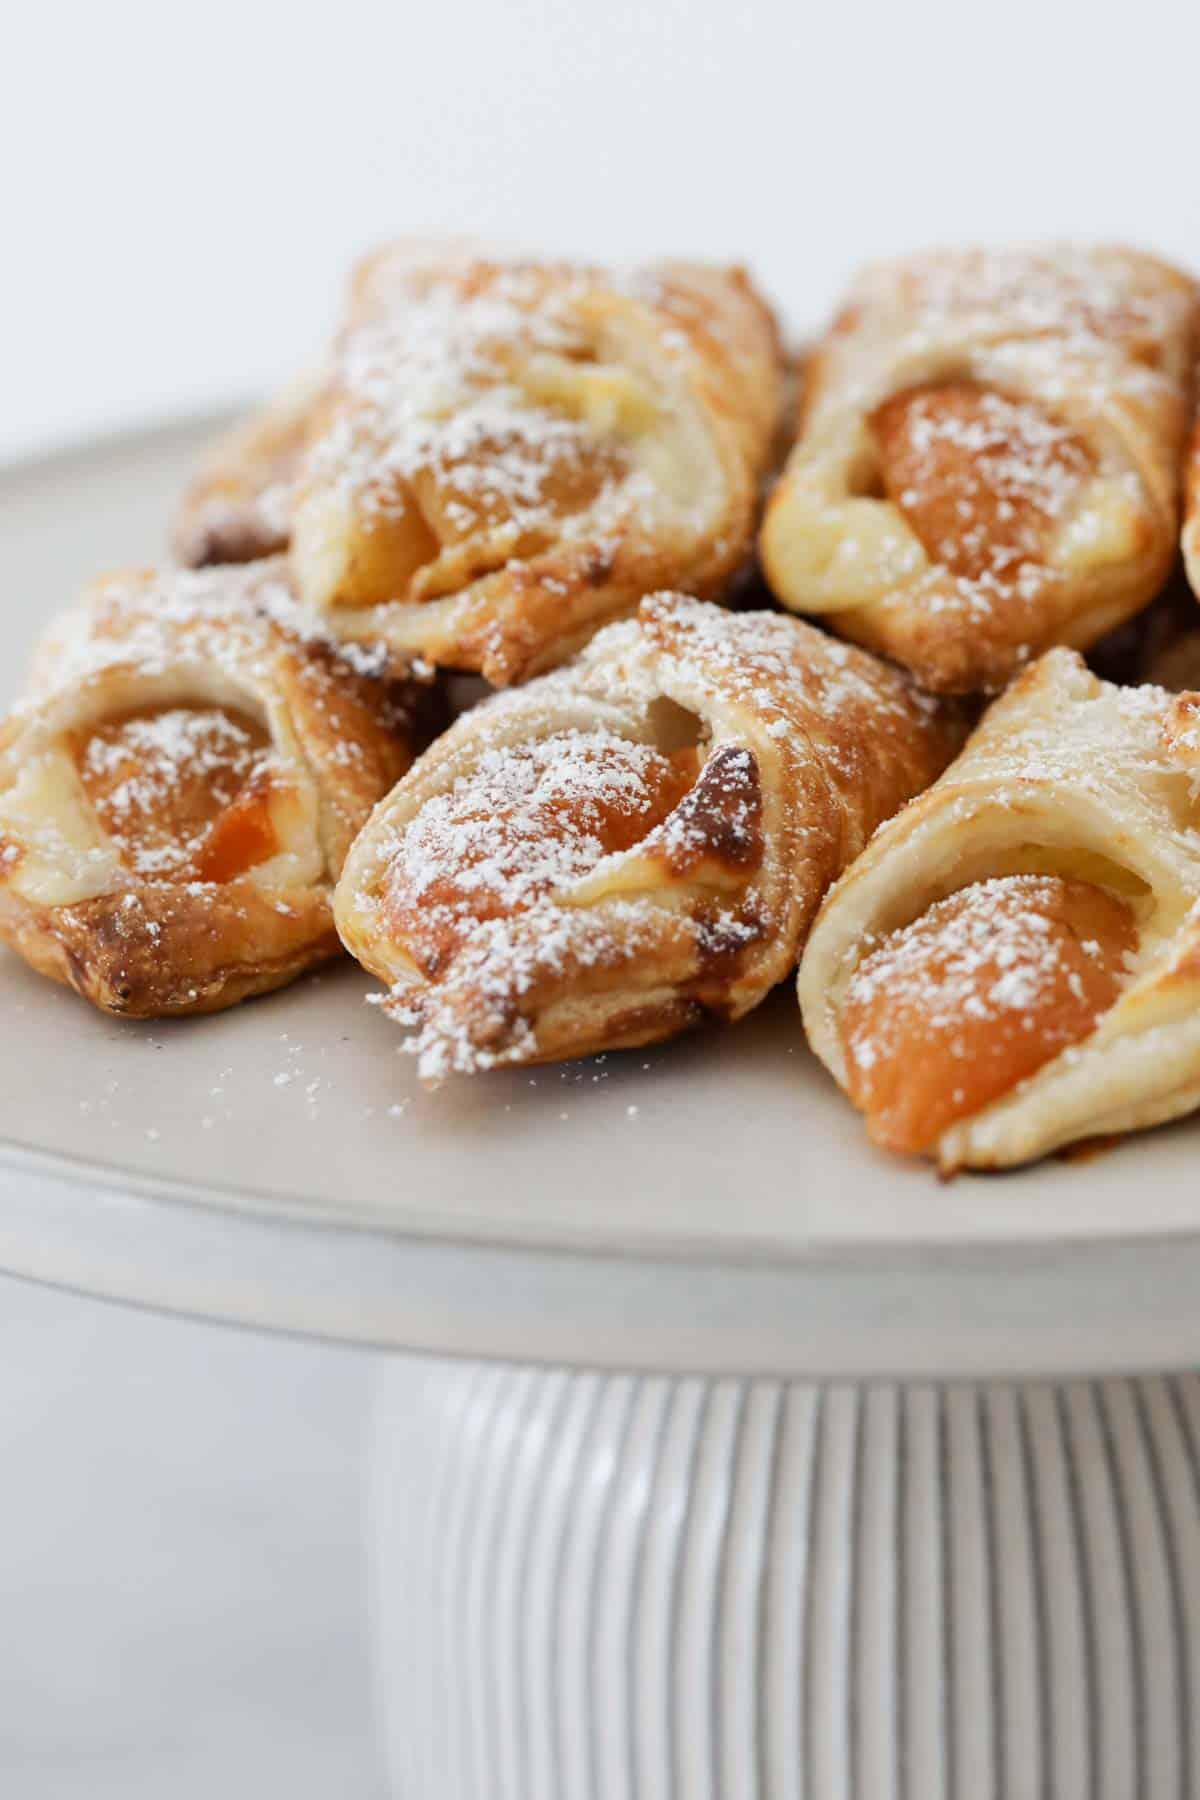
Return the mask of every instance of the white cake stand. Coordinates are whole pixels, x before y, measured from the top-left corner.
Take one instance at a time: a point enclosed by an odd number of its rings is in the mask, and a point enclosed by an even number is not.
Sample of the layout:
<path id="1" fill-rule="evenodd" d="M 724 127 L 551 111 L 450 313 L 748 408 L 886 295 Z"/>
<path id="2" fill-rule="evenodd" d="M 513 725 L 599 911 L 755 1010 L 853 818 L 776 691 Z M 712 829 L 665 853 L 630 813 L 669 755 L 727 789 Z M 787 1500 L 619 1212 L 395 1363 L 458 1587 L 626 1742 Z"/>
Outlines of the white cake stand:
<path id="1" fill-rule="evenodd" d="M 349 966 L 221 1018 L 159 1027 L 110 1022 L 4 956 L 0 974 L 6 1049 L 0 1105 L 0 1268 L 141 1305 L 393 1348 L 379 1394 L 373 1502 L 380 1685 L 397 1793 L 407 1800 L 935 1800 L 1157 1800 L 1200 1793 L 1200 1381 L 1200 1127 L 1179 1126 L 1094 1160 L 948 1185 L 870 1154 L 840 1098 L 806 1052 L 788 990 L 742 1027 L 649 1051 L 421 1093 L 389 1023 L 360 1002 L 370 983 Z M 57 455 L 3 474 L 4 664 L 12 687 L 37 626 L 94 570 L 157 556 L 166 508 L 206 431 L 193 423 Z"/>

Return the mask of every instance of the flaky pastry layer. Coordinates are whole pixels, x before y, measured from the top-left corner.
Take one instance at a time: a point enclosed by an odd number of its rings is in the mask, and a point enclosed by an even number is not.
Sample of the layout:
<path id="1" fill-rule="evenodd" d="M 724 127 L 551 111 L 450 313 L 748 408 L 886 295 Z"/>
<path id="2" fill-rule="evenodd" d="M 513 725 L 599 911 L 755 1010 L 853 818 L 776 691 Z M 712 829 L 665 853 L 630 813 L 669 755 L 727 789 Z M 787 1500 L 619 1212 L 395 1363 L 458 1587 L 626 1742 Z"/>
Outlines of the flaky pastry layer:
<path id="1" fill-rule="evenodd" d="M 355 272 L 331 373 L 302 418 L 303 452 L 288 472 L 284 518 L 297 591 L 338 637 L 385 643 L 403 660 L 419 656 L 507 684 L 563 660 L 608 620 L 631 611 L 644 593 L 667 584 L 718 597 L 751 555 L 762 485 L 776 447 L 788 378 L 770 311 L 741 270 L 671 263 L 622 276 L 587 266 L 496 258 L 464 246 L 402 242 L 374 254 Z M 176 537 L 194 561 L 233 490 L 247 543 L 265 509 L 248 468 L 262 446 L 268 497 L 281 495 L 273 449 L 281 428 L 290 452 L 292 415 L 286 412 L 237 441 L 191 496 Z"/>
<path id="2" fill-rule="evenodd" d="M 36 657 L 29 694 L 0 728 L 0 933 L 31 965 L 108 1011 L 133 1016 L 207 1012 L 279 985 L 338 950 L 330 912 L 331 890 L 351 840 L 374 804 L 413 760 L 420 697 L 382 673 L 383 658 L 344 650 L 310 636 L 280 561 L 240 569 L 119 573 L 94 584 L 79 607 L 53 624 Z"/>
<path id="3" fill-rule="evenodd" d="M 932 690 L 998 690 L 1022 664 L 1054 644 L 1086 647 L 1149 602 L 1169 573 L 1177 538 L 1179 472 L 1198 337 L 1198 293 L 1191 279 L 1154 258 L 1123 249 L 1061 246 L 1027 250 L 934 252 L 867 268 L 808 366 L 801 433 L 763 523 L 762 554 L 772 589 L 793 610 L 825 615 L 836 631 L 903 662 Z"/>
<path id="4" fill-rule="evenodd" d="M 1138 922 L 1138 946 L 1116 1000 L 1082 1041 L 1072 1044 L 1016 1087 L 944 1132 L 934 1149 L 943 1171 L 1021 1164 L 1082 1138 L 1130 1131 L 1178 1116 L 1200 1104 L 1200 697 L 1151 687 L 1119 688 L 1096 679 L 1075 653 L 1062 649 L 1048 653 L 992 706 L 960 757 L 931 789 L 883 828 L 828 895 L 802 958 L 798 993 L 811 1046 L 844 1088 L 848 1071 L 839 1029 L 843 1005 L 857 967 L 871 951 L 949 896 L 1018 871 L 1090 882 L 1121 897 Z M 996 1003 L 1021 1008 L 1021 966 L 1015 964 Z"/>
<path id="5" fill-rule="evenodd" d="M 326 372 L 319 369 L 295 381 L 259 413 L 237 424 L 216 443 L 183 494 L 172 521 L 171 550 L 183 565 L 195 567 L 256 561 L 286 551 L 290 539 L 292 503 L 312 418 L 325 386 Z"/>
<path id="6" fill-rule="evenodd" d="M 731 613 L 692 598 L 660 593 L 643 601 L 636 618 L 607 627 L 573 665 L 491 699 L 457 721 L 378 807 L 347 859 L 334 904 L 339 932 L 351 953 L 388 986 L 388 1008 L 411 1027 L 425 1077 L 653 1042 L 706 1018 L 737 1019 L 790 971 L 823 893 L 883 819 L 936 776 L 962 740 L 958 714 L 921 694 L 895 669 L 781 614 Z"/>

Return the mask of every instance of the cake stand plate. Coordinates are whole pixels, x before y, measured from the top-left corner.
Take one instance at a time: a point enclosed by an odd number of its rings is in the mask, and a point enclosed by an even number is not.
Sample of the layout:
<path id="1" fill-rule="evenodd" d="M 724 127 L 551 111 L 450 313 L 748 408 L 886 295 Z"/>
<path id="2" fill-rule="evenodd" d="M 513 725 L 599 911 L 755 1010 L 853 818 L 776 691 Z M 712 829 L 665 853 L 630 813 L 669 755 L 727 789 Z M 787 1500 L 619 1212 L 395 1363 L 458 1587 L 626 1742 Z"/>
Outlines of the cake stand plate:
<path id="1" fill-rule="evenodd" d="M 0 1268 L 149 1307 L 393 1348 L 380 1388 L 375 1479 L 378 1639 L 398 1792 L 421 1800 L 849 1796 L 1191 1795 L 1200 1779 L 1200 1399 L 1190 1369 L 1200 1363 L 1200 1126 L 1182 1124 L 1096 1158 L 949 1184 L 873 1153 L 840 1095 L 806 1049 L 790 987 L 740 1027 L 647 1050 L 421 1091 L 394 1026 L 362 1002 L 372 983 L 348 963 L 222 1017 L 136 1025 L 104 1017 L 0 956 L 5 1078 L 0 1087 Z M 217 419 L 115 437 L 3 471 L 3 679 L 12 693 L 39 627 L 96 571 L 159 557 L 169 504 Z"/>

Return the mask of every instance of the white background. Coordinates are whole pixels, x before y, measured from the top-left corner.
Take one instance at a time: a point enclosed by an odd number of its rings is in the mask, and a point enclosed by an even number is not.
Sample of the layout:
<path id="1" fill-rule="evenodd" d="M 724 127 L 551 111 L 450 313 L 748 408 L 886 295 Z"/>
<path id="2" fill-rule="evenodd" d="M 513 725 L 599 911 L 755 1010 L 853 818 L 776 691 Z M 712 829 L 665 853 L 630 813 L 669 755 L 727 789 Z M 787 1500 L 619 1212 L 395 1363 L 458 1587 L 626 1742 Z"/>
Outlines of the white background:
<path id="1" fill-rule="evenodd" d="M 99 422 L 150 416 L 255 390 L 301 359 L 329 319 L 346 259 L 394 231 L 454 229 L 529 245 L 625 256 L 674 250 L 747 257 L 798 320 L 818 320 L 859 256 L 924 241 L 1052 234 L 1115 235 L 1200 259 L 1197 195 L 1200 10 L 1193 0 L 1129 0 L 1128 5 L 1022 0 L 979 8 L 967 0 L 778 0 L 379 0 L 173 3 L 169 0 L 44 1 L 13 12 L 5 42 L 0 148 L 5 250 L 0 349 L 0 452 Z"/>
<path id="2" fill-rule="evenodd" d="M 8 17 L 0 103 L 3 281 L 0 287 L 0 455 L 261 390 L 303 359 L 330 319 L 346 259 L 391 232 L 443 229 L 604 257 L 688 251 L 747 258 L 797 322 L 818 321 L 860 256 L 928 241 L 1061 235 L 1125 237 L 1200 262 L 1200 9 L 1193 0 L 1143 0 L 1125 7 L 1015 0 L 982 9 L 961 0 L 734 4 L 732 0 L 499 0 L 260 5 L 232 0 L 41 3 Z M 287 1792 L 291 1800 L 375 1793 L 357 1509 L 373 1359 L 161 1322 L 0 1283 L 0 1789 L 14 1800 Z"/>

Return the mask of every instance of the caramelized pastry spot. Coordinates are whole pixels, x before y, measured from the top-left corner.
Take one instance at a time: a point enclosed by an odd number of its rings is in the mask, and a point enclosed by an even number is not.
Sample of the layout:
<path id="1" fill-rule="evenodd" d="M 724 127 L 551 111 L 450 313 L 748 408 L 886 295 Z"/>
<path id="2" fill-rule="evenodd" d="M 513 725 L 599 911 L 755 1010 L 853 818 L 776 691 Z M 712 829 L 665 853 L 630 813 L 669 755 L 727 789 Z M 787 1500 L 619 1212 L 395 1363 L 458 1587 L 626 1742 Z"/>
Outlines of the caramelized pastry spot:
<path id="1" fill-rule="evenodd" d="M 716 750 L 705 764 L 690 792 L 686 794 L 661 834 L 664 859 L 674 872 L 683 876 L 710 864 L 720 865 L 740 874 L 760 863 L 763 852 L 762 823 L 762 797 L 757 760 L 749 749 L 726 745 Z"/>
<path id="2" fill-rule="evenodd" d="M 703 765 L 696 780 L 664 822 L 646 836 L 634 856 L 603 864 L 573 887 L 572 902 L 586 906 L 599 899 L 659 888 L 677 877 L 697 888 L 736 890 L 743 887 L 748 874 L 763 858 L 762 797 L 757 759 L 749 748 L 728 745 L 717 748 Z"/>
<path id="3" fill-rule="evenodd" d="M 1186 766 L 1193 767 L 1200 765 L 1200 693 L 1189 691 L 1177 695 L 1172 702 L 1163 727 L 1164 745 L 1170 755 Z"/>
<path id="4" fill-rule="evenodd" d="M 914 923 L 888 937 L 861 962 L 848 987 L 840 1022 L 850 1098 L 865 1115 L 871 1139 L 894 1151 L 928 1151 L 946 1129 L 1008 1092 L 1069 1046 L 1084 1039 L 1116 998 L 1138 935 L 1134 915 L 1126 903 L 1091 883 L 1053 876 L 1017 875 L 977 883 L 936 904 Z"/>
<path id="5" fill-rule="evenodd" d="M 1031 565 L 1043 563 L 1053 536 L 1095 465 L 1086 447 L 1076 435 L 1032 401 L 1012 399 L 968 381 L 911 388 L 887 400 L 871 417 L 885 493 L 904 515 L 933 561 L 972 584 L 1012 586 Z"/>
<path id="6" fill-rule="evenodd" d="M 78 735 L 73 749 L 84 790 L 103 827 L 133 872 L 150 878 L 227 881 L 274 854 L 278 847 L 269 810 L 268 785 L 269 735 L 258 722 L 229 708 L 158 707 L 132 712 Z"/>
<path id="7" fill-rule="evenodd" d="M 668 754 L 601 730 L 559 732 L 534 744 L 486 752 L 475 772 L 448 793 L 432 798 L 402 834 L 385 880 L 383 906 L 389 931 L 427 975 L 436 973 L 481 923 L 522 912 L 551 892 L 584 877 L 604 856 L 632 848 L 672 812 L 694 781 L 701 754 L 692 746 Z"/>

